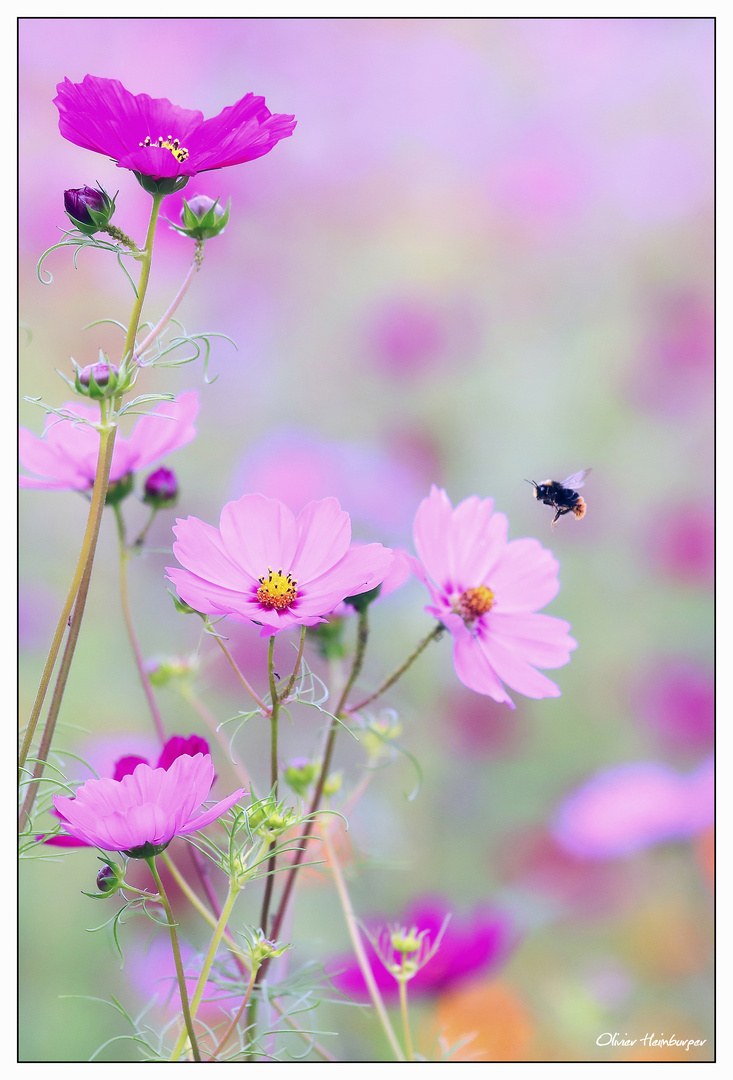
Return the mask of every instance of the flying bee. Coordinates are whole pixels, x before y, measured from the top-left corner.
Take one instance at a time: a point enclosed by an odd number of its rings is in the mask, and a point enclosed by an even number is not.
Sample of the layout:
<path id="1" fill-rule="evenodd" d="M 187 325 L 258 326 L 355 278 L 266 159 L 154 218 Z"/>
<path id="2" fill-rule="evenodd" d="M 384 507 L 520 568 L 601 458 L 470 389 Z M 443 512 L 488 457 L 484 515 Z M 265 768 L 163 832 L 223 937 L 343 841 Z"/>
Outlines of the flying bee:
<path id="1" fill-rule="evenodd" d="M 577 489 L 583 488 L 585 479 L 592 470 L 588 468 L 573 474 L 561 483 L 553 480 L 548 480 L 541 484 L 528 480 L 533 486 L 535 498 L 544 504 L 550 506 L 556 511 L 550 526 L 555 526 L 560 517 L 572 512 L 578 520 L 585 515 L 587 507 L 584 498 L 578 494 Z"/>

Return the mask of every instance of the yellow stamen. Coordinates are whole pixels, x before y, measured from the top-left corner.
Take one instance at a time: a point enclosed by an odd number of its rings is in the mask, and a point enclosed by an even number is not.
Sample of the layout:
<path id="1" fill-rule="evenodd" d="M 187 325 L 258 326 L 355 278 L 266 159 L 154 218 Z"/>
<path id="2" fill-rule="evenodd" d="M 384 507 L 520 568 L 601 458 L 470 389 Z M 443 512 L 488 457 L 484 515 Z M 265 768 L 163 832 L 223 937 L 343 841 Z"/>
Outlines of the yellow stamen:
<path id="1" fill-rule="evenodd" d="M 494 606 L 495 596 L 491 589 L 485 585 L 481 585 L 466 590 L 459 596 L 454 606 L 455 612 L 461 616 L 466 623 L 470 623 L 487 613 Z"/>
<path id="2" fill-rule="evenodd" d="M 282 568 L 276 572 L 268 567 L 268 573 L 259 577 L 260 585 L 257 591 L 257 599 L 262 606 L 268 608 L 274 608 L 279 611 L 285 610 L 291 606 L 298 594 L 296 589 L 297 581 L 289 573 L 283 574 Z"/>
<path id="3" fill-rule="evenodd" d="M 170 150 L 173 155 L 179 163 L 184 162 L 189 156 L 189 150 L 181 146 L 179 140 L 169 135 L 164 139 L 161 135 L 154 143 L 148 135 L 144 141 L 138 144 L 142 148 L 157 147 Z"/>

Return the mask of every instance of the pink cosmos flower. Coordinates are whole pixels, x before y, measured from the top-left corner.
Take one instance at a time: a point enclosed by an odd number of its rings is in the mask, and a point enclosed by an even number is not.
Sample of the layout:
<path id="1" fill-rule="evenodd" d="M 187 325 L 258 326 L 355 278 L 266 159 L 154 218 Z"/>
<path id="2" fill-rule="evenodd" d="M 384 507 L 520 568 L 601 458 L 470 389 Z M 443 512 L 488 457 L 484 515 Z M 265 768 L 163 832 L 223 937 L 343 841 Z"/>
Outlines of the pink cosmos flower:
<path id="1" fill-rule="evenodd" d="M 193 757 L 197 754 L 209 754 L 209 746 L 205 739 L 193 734 L 188 737 L 172 736 L 165 744 L 155 766 L 158 769 L 168 769 L 179 756 L 186 755 Z M 146 758 L 138 754 L 126 754 L 115 761 L 112 779 L 118 781 L 131 774 L 140 763 L 149 764 Z M 74 836 L 59 835 L 50 837 L 40 836 L 38 840 L 44 840 L 48 845 L 69 848 L 91 846 L 88 841 L 79 839 Z"/>
<path id="2" fill-rule="evenodd" d="M 440 993 L 479 973 L 484 973 L 496 968 L 505 960 L 516 939 L 516 933 L 506 915 L 486 906 L 480 906 L 467 918 L 452 917 L 446 926 L 437 951 L 409 982 L 410 993 L 423 996 Z M 404 927 L 413 927 L 432 944 L 436 942 L 451 907 L 444 898 L 428 896 L 413 903 L 398 922 Z M 359 967 L 350 953 L 329 962 L 330 978 L 336 987 L 357 1000 L 368 1000 L 368 991 Z M 379 990 L 387 998 L 398 996 L 398 984 L 373 951 L 373 946 L 369 951 L 370 964 Z M 369 920 L 368 927 L 372 937 L 376 936 L 388 920 Z"/>
<path id="3" fill-rule="evenodd" d="M 199 753 L 194 756 L 180 755 L 168 769 L 151 767 L 142 762 L 120 780 L 109 779 L 91 780 L 82 785 L 72 797 L 54 795 L 53 802 L 66 830 L 76 838 L 107 851 L 118 851 L 135 858 L 144 858 L 161 852 L 174 837 L 197 831 L 218 818 L 247 793 L 241 788 L 199 815 L 194 813 L 206 800 L 214 779 L 214 767 L 210 756 Z"/>
<path id="4" fill-rule="evenodd" d="M 602 770 L 569 796 L 560 807 L 552 826 L 553 837 L 563 849 L 585 858 L 605 859 L 623 855 L 666 841 L 691 837 L 710 827 L 714 816 L 714 778 L 713 761 L 710 757 L 689 776 L 681 776 L 666 765 L 654 763 L 633 763 Z"/>
<path id="5" fill-rule="evenodd" d="M 262 636 L 268 636 L 294 625 L 313 626 L 323 621 L 346 596 L 356 595 L 376 587 L 384 578 L 392 561 L 392 551 L 379 544 L 351 545 L 351 521 L 334 497 L 308 503 L 297 517 L 282 502 L 257 494 L 248 494 L 222 508 L 219 530 L 193 517 L 176 521 L 174 555 L 185 569 L 167 567 L 167 573 L 183 600 L 201 613 L 229 616 L 240 622 L 262 624 Z"/>
<path id="6" fill-rule="evenodd" d="M 93 486 L 99 449 L 99 433 L 93 426 L 49 414 L 41 438 L 25 428 L 19 429 L 19 457 L 22 465 L 35 476 L 20 476 L 20 487 L 50 490 L 86 490 Z M 175 401 L 160 403 L 153 412 L 138 419 L 129 437 L 116 436 L 110 475 L 110 483 L 153 464 L 166 455 L 188 444 L 196 435 L 194 421 L 198 411 L 198 397 L 195 390 L 181 394 Z M 62 408 L 73 416 L 92 422 L 99 421 L 99 411 L 96 407 L 69 401 Z"/>
<path id="7" fill-rule="evenodd" d="M 533 537 L 507 541 L 508 522 L 505 514 L 493 513 L 493 500 L 472 496 L 453 508 L 445 492 L 433 486 L 429 497 L 422 501 L 415 519 L 414 538 L 419 560 L 413 560 L 413 570 L 428 589 L 434 603 L 425 607 L 448 629 L 453 638 L 455 671 L 459 679 L 469 688 L 515 708 L 502 684 L 531 698 L 560 697 L 559 687 L 535 668 L 557 668 L 567 663 L 578 642 L 568 635 L 569 622 L 536 611 L 551 601 L 559 590 L 558 574 L 559 562 Z"/>
<path id="8" fill-rule="evenodd" d="M 202 112 L 178 107 L 165 98 L 155 99 L 145 94 L 133 95 L 117 80 L 87 75 L 80 84 L 73 83 L 67 78 L 57 86 L 57 97 L 53 100 L 59 111 L 59 129 L 63 137 L 81 147 L 109 156 L 121 167 L 153 179 L 188 178 L 200 172 L 234 165 L 255 159 L 269 152 L 279 140 L 291 135 L 295 125 L 294 116 L 270 113 L 263 98 L 250 93 L 215 117 L 205 121 Z"/>

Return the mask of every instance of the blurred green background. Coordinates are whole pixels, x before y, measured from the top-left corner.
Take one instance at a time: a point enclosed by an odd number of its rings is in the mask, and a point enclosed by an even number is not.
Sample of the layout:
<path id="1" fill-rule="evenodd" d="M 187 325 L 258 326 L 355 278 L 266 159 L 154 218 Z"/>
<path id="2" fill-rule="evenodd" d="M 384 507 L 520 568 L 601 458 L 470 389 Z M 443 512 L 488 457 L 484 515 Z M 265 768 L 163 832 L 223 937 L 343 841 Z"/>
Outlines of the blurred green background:
<path id="1" fill-rule="evenodd" d="M 712 248 L 713 20 L 712 19 L 20 19 L 20 314 L 29 331 L 21 353 L 21 392 L 59 406 L 71 396 L 56 373 L 121 349 L 117 328 L 84 326 L 103 316 L 127 321 L 132 295 L 113 258 L 91 251 L 51 255 L 52 286 L 37 281 L 36 261 L 64 229 L 63 189 L 98 182 L 119 195 L 115 222 L 139 239 L 150 200 L 129 173 L 59 137 L 55 83 L 94 73 L 211 116 L 252 90 L 275 112 L 296 114 L 296 132 L 260 161 L 194 178 L 186 191 L 233 201 L 230 225 L 207 249 L 205 264 L 179 314 L 187 330 L 227 333 L 214 347 L 206 386 L 201 363 L 143 373 L 142 391 L 199 391 L 198 439 L 168 459 L 183 489 L 178 509 L 160 513 L 150 534 L 151 553 L 131 565 L 132 602 L 145 656 L 192 655 L 200 647 L 199 624 L 175 614 L 163 578 L 175 515 L 217 523 L 221 506 L 266 480 L 309 497 L 335 493 L 354 519 L 356 537 L 411 548 L 411 520 L 433 481 L 456 502 L 471 494 L 490 496 L 510 520 L 510 537 L 536 536 L 561 559 L 561 592 L 547 611 L 570 621 L 579 646 L 568 666 L 554 673 L 563 697 L 539 702 L 518 698 L 515 712 L 463 689 L 453 673 L 448 640 L 435 646 L 383 702 L 399 712 L 403 744 L 422 766 L 423 786 L 412 802 L 415 772 L 406 758 L 377 774 L 351 817 L 351 840 L 365 863 L 350 884 L 357 914 L 396 919 L 413 897 L 439 892 L 461 913 L 484 900 L 501 906 L 514 919 L 520 942 L 503 968 L 491 973 L 525 1018 L 515 1057 L 538 1061 L 627 1060 L 629 1050 L 596 1047 L 601 1032 L 661 1032 L 708 1041 L 682 1058 L 712 1059 L 711 896 L 705 833 L 700 830 L 614 858 L 577 858 L 558 848 L 550 826 L 565 798 L 601 769 L 638 761 L 658 762 L 689 775 L 712 751 Z M 82 1060 L 126 1027 L 109 1007 L 65 995 L 117 996 L 135 1011 L 145 996 L 121 971 L 108 932 L 86 933 L 111 913 L 79 892 L 93 889 L 95 851 L 24 866 L 21 881 L 21 1061 Z M 85 622 L 61 717 L 58 747 L 88 757 L 110 736 L 152 748 L 152 733 L 117 603 L 116 538 L 112 518 L 104 522 Z M 25 491 L 21 501 L 21 723 L 25 722 L 83 533 L 87 504 L 76 493 Z M 431 626 L 415 581 L 374 608 L 372 646 L 360 683 L 368 693 Z M 299 892 L 291 964 L 344 952 L 346 929 L 325 874 Z M 558 479 L 591 465 L 584 521 L 563 519 L 555 531 L 524 480 Z M 158 318 L 187 270 L 191 243 L 161 223 L 146 314 Z M 361 1011 L 323 1006 L 316 1023 L 344 1033 L 327 1046 L 346 1061 L 378 1054 L 374 1027 Z M 197 692 L 219 722 L 245 706 L 211 642 L 203 641 Z M 316 752 L 319 714 L 302 708 L 283 732 L 283 757 Z M 245 670 L 263 687 L 265 647 L 254 628 L 231 626 L 230 641 Z M 164 690 L 158 697 L 170 733 L 208 732 L 181 696 Z M 252 722 L 235 740 L 254 776 L 267 774 L 267 733 Z M 346 792 L 361 778 L 363 755 L 346 735 L 336 749 Z M 131 953 L 149 931 L 138 918 L 121 932 Z M 137 1060 L 135 1049 L 120 1041 L 101 1053 L 102 1060 Z M 40 433 L 44 413 L 21 401 L 21 423 Z M 438 1003 L 426 998 L 415 1009 L 427 1031 Z M 214 748 L 221 790 L 232 782 L 223 754 Z M 240 918 L 255 923 L 258 899 L 243 898 Z M 143 523 L 145 510 L 129 500 L 130 529 Z M 177 222 L 181 196 L 171 196 L 163 215 Z M 283 667 L 291 646 L 277 639 Z M 636 1046 L 632 1061 L 656 1057 Z"/>

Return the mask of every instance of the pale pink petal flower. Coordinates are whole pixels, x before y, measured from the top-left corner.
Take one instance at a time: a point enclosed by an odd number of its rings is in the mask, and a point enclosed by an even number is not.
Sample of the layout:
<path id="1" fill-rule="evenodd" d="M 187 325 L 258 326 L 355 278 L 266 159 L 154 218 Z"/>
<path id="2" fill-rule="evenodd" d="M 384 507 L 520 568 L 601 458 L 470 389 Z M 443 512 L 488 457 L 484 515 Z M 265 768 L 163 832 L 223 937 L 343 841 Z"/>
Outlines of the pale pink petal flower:
<path id="1" fill-rule="evenodd" d="M 182 567 L 165 568 L 182 599 L 195 609 L 209 615 L 227 615 L 238 621 L 262 625 L 262 637 L 274 634 L 293 625 L 313 626 L 323 621 L 344 598 L 370 590 L 382 582 L 392 562 L 392 551 L 379 544 L 351 545 L 351 519 L 334 498 L 308 503 L 297 517 L 282 502 L 251 493 L 223 507 L 218 530 L 194 518 L 177 521 L 174 530 L 177 540 L 172 549 Z"/>
<path id="2" fill-rule="evenodd" d="M 445 492 L 433 486 L 429 497 L 423 500 L 417 512 L 413 532 L 418 559 L 412 559 L 413 571 L 430 592 L 432 603 L 425 608 L 447 628 L 453 638 L 455 671 L 461 681 L 471 689 L 514 707 L 503 685 L 528 697 L 539 698 L 560 696 L 559 687 L 536 668 L 557 668 L 567 663 L 577 643 L 569 634 L 569 622 L 537 612 L 558 594 L 558 561 L 533 537 L 508 541 L 508 523 L 505 515 L 493 512 L 493 500 L 472 496 L 453 508 Z"/>
<path id="3" fill-rule="evenodd" d="M 79 787 L 73 797 L 54 796 L 54 805 L 64 827 L 70 835 L 87 844 L 107 850 L 116 850 L 135 857 L 146 857 L 159 853 L 176 835 L 186 835 L 202 828 L 221 816 L 247 793 L 241 788 L 200 814 L 195 813 L 206 799 L 214 779 L 214 768 L 209 754 L 180 755 L 166 768 L 152 768 L 143 762 L 120 780 L 109 779 L 91 780 Z"/>
<path id="4" fill-rule="evenodd" d="M 714 777 L 713 760 L 709 757 L 689 776 L 680 775 L 667 765 L 656 763 L 636 762 L 601 770 L 565 799 L 554 819 L 551 831 L 557 843 L 565 850 L 582 857 L 600 859 L 621 856 L 662 842 L 689 838 L 708 828 L 714 820 Z"/>
<path id="5" fill-rule="evenodd" d="M 86 490 L 93 486 L 96 471 L 100 438 L 98 431 L 89 424 L 49 415 L 41 438 L 24 428 L 19 430 L 19 459 L 24 468 L 36 476 L 20 476 L 20 487 L 50 490 Z M 131 472 L 137 472 L 155 463 L 164 456 L 188 444 L 197 436 L 194 421 L 198 412 L 198 394 L 190 390 L 171 402 L 161 402 L 154 410 L 137 421 L 129 437 L 116 435 L 109 481 L 114 483 Z M 61 408 L 73 417 L 98 423 L 100 410 L 81 403 L 68 402 Z"/>

